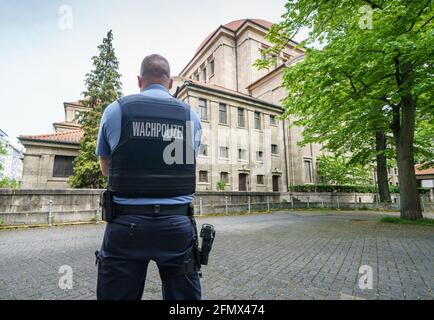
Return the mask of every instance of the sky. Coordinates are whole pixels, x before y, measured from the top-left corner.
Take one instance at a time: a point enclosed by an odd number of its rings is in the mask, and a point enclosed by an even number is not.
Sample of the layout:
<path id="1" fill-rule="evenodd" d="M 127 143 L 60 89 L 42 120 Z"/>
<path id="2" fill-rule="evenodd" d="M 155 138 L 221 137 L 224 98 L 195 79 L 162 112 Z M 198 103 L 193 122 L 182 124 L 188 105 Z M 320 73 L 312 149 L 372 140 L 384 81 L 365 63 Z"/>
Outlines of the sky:
<path id="1" fill-rule="evenodd" d="M 181 1 L 167 0 L 28 0 L 12 1 L 0 0 L 0 128 L 8 134 L 12 139 L 22 134 L 41 134 L 53 132 L 52 122 L 64 121 L 63 102 L 77 101 L 85 89 L 84 82 L 85 74 L 91 70 L 91 57 L 98 54 L 97 47 L 109 30 L 113 30 L 115 51 L 120 63 L 124 95 L 138 92 L 136 78 L 142 58 L 150 53 L 159 53 L 166 57 L 171 65 L 173 75 L 177 75 L 190 60 L 203 40 L 220 25 L 243 18 L 258 18 L 278 23 L 284 11 L 285 0 L 185 0 Z"/>

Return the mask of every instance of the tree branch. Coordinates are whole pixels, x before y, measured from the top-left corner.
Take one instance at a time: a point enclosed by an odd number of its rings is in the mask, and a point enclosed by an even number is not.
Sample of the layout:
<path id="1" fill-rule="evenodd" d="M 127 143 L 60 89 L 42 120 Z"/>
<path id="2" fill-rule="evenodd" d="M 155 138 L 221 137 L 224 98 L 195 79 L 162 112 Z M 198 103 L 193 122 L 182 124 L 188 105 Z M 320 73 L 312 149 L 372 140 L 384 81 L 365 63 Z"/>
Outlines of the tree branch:
<path id="1" fill-rule="evenodd" d="M 417 20 L 417 18 L 419 18 L 425 9 L 429 4 L 432 0 L 428 0 L 427 2 L 421 9 L 418 13 L 415 19 L 408 30 L 407 31 L 407 32 L 411 31 L 415 24 L 416 24 Z"/>
<path id="2" fill-rule="evenodd" d="M 430 22 L 434 19 L 434 16 L 431 17 L 419 28 L 417 32 L 421 31 L 421 29 L 422 29 Z"/>
<path id="3" fill-rule="evenodd" d="M 380 100 L 385 102 L 390 106 L 393 108 L 393 107 L 397 107 L 397 105 L 391 102 L 390 99 L 389 100 L 386 96 L 382 96 L 382 97 L 377 98 L 380 99 Z"/>
<path id="4" fill-rule="evenodd" d="M 342 73 L 348 78 L 353 89 L 355 94 L 357 95 L 358 93 L 356 88 L 352 80 L 352 76 L 349 75 L 344 72 Z"/>

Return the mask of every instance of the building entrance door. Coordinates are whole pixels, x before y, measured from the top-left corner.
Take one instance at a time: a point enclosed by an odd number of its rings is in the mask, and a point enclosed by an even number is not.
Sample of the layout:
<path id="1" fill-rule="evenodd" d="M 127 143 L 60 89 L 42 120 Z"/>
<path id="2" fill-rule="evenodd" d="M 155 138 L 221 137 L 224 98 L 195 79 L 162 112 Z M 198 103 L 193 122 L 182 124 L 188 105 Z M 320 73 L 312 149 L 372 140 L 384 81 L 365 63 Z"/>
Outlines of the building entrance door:
<path id="1" fill-rule="evenodd" d="M 273 192 L 278 192 L 279 190 L 279 176 L 275 175 L 273 175 L 272 178 L 272 186 Z"/>
<path id="2" fill-rule="evenodd" d="M 239 191 L 247 191 L 247 174 L 245 173 L 240 173 L 239 176 Z"/>

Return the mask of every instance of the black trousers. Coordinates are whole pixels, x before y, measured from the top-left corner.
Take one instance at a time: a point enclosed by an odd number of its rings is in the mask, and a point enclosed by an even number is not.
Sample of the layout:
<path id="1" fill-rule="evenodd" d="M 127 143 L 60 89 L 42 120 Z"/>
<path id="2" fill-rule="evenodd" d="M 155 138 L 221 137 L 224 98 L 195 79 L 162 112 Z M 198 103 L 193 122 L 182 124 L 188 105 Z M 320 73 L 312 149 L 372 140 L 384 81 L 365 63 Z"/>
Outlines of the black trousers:
<path id="1" fill-rule="evenodd" d="M 155 261 L 160 271 L 164 273 L 164 269 L 179 265 L 185 252 L 190 249 L 193 244 L 193 238 L 195 234 L 194 226 L 189 217 L 182 216 L 150 217 L 135 215 L 119 216 L 112 222 L 107 224 L 102 246 L 98 256 L 97 299 L 110 300 L 115 299 L 140 300 L 143 294 L 149 261 Z M 161 278 L 162 284 L 162 297 L 166 300 L 201 300 L 201 288 L 199 274 L 193 275 L 184 275 L 173 277 Z"/>

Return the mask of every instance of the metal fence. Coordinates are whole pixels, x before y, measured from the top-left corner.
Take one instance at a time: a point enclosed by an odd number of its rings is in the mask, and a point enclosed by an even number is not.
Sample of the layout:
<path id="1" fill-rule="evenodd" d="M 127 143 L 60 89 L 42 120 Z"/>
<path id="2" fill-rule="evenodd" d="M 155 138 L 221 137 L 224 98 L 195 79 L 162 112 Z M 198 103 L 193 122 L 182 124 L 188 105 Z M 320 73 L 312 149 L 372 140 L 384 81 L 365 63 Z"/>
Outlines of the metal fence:
<path id="1" fill-rule="evenodd" d="M 392 197 L 392 202 L 388 204 L 380 203 L 378 195 L 374 197 L 374 202 L 361 201 L 360 198 L 354 197 L 354 201 L 348 201 L 348 196 L 343 196 L 338 195 L 331 197 L 330 201 L 319 201 L 311 200 L 308 196 L 306 201 L 301 201 L 296 198 L 292 197 L 287 201 L 271 201 L 269 196 L 265 202 L 252 201 L 250 196 L 247 197 L 247 202 L 231 202 L 229 197 L 225 196 L 221 202 L 207 202 L 206 198 L 202 197 L 198 197 L 195 201 L 195 211 L 197 215 L 218 214 L 245 213 L 297 209 L 329 209 L 352 210 L 400 210 L 400 205 L 399 196 Z M 434 212 L 434 202 L 430 202 L 428 197 L 421 197 L 421 205 L 423 211 Z"/>

